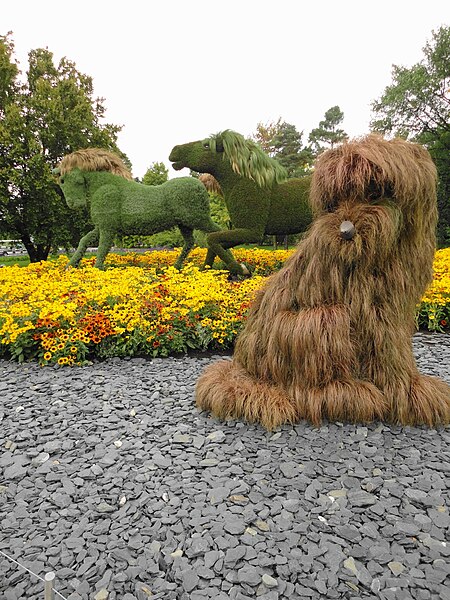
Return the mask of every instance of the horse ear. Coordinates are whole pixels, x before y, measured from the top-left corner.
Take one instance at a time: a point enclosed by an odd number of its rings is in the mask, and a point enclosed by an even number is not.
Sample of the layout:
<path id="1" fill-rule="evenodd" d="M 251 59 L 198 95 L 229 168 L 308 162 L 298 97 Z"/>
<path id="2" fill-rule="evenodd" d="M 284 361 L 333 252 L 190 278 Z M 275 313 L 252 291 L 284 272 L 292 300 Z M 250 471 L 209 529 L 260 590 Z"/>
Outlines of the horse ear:
<path id="1" fill-rule="evenodd" d="M 216 141 L 216 152 L 220 153 L 224 152 L 224 148 L 223 141 L 221 138 L 218 138 Z"/>

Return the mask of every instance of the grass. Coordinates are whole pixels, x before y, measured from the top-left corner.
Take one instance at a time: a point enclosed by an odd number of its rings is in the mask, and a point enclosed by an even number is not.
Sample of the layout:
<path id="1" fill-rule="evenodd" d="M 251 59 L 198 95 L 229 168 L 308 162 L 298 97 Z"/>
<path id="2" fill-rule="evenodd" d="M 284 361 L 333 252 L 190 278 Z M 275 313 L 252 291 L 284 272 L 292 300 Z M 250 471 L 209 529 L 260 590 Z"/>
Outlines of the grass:
<path id="1" fill-rule="evenodd" d="M 0 265 L 7 266 L 12 266 L 16 265 L 23 266 L 27 266 L 30 262 L 28 255 L 14 255 L 10 256 L 0 256 Z"/>

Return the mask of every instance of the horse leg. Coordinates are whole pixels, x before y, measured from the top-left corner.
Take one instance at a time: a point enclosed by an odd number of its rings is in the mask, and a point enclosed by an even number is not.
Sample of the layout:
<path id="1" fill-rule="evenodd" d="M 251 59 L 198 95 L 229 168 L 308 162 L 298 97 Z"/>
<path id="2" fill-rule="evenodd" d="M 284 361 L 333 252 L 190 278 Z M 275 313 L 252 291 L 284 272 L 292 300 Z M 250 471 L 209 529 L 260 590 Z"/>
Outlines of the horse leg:
<path id="1" fill-rule="evenodd" d="M 113 244 L 115 232 L 110 230 L 100 230 L 99 243 L 98 251 L 95 266 L 100 269 L 104 269 L 104 261 L 106 256 L 110 250 Z"/>
<path id="2" fill-rule="evenodd" d="M 210 218 L 209 221 L 201 227 L 198 228 L 207 233 L 216 232 L 221 231 L 220 225 L 215 224 Z M 208 247 L 206 256 L 205 261 L 203 265 L 203 269 L 206 267 L 212 267 L 216 256 L 216 254 L 212 249 Z M 223 249 L 227 255 L 227 259 L 230 263 L 234 261 L 233 255 L 230 250 Z"/>
<path id="3" fill-rule="evenodd" d="M 194 246 L 193 229 L 182 225 L 178 225 L 180 231 L 182 235 L 184 240 L 184 244 L 180 254 L 176 261 L 174 266 L 178 269 L 182 269 L 183 263 Z"/>
<path id="4" fill-rule="evenodd" d="M 248 275 L 248 271 L 245 266 L 238 263 L 229 251 L 229 249 L 240 244 L 256 243 L 260 241 L 262 237 L 262 233 L 256 230 L 240 228 L 238 229 L 217 231 L 209 234 L 207 238 L 208 249 L 217 256 L 224 262 L 230 273 L 237 275 Z"/>
<path id="5" fill-rule="evenodd" d="M 69 265 L 74 267 L 78 266 L 78 265 L 86 250 L 88 246 L 94 242 L 98 237 L 99 232 L 97 226 L 95 229 L 89 232 L 84 236 L 80 240 L 77 249 L 73 255 L 70 260 Z"/>

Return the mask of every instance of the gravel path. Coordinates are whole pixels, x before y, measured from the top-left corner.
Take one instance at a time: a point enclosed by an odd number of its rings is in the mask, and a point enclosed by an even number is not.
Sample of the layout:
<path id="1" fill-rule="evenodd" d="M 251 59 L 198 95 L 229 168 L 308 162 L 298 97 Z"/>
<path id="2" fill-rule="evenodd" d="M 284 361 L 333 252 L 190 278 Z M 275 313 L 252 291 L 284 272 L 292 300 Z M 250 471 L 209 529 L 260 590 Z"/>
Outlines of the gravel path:
<path id="1" fill-rule="evenodd" d="M 56 589 L 69 600 L 135 600 L 274 599 L 379 598 L 390 600 L 450 600 L 450 430 L 385 426 L 378 423 L 369 426 L 330 424 L 317 429 L 305 423 L 284 427 L 274 434 L 240 422 L 221 423 L 197 412 L 193 404 L 193 386 L 200 372 L 215 357 L 113 360 L 82 368 L 43 368 L 0 361 L 0 549 L 41 577 L 50 570 L 56 572 Z M 0 599 L 44 600 L 43 583 L 0 554 Z M 439 375 L 450 382 L 450 335 L 418 334 L 413 343 L 421 371 Z"/>

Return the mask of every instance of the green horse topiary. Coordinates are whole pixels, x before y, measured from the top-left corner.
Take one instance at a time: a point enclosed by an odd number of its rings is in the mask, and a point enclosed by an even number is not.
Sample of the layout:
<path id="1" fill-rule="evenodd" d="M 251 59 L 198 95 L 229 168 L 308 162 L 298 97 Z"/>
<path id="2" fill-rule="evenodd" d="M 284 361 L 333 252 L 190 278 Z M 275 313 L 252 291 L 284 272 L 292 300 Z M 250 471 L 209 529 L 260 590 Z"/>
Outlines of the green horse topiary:
<path id="1" fill-rule="evenodd" d="M 221 186 L 233 229 L 213 232 L 207 236 L 208 252 L 205 264 L 211 266 L 216 255 L 220 257 L 233 274 L 245 274 L 243 267 L 237 263 L 227 250 L 240 244 L 259 243 L 265 235 L 284 235 L 304 232 L 311 221 L 312 215 L 308 200 L 310 184 L 310 177 L 286 180 L 286 173 L 283 167 L 275 160 L 266 155 L 256 143 L 231 130 L 226 130 L 204 140 L 178 145 L 173 148 L 169 157 L 175 171 L 187 167 L 196 171 L 213 175 Z"/>
<path id="2" fill-rule="evenodd" d="M 54 174 L 60 176 L 59 183 L 69 207 L 74 208 L 88 206 L 93 224 L 95 228 L 83 237 L 70 261 L 71 266 L 77 266 L 88 246 L 99 239 L 96 267 L 103 268 L 105 258 L 111 248 L 115 235 L 122 234 L 149 235 L 178 226 L 184 239 L 184 244 L 175 266 L 181 269 L 183 261 L 194 246 L 193 230 L 198 229 L 207 233 L 221 229 L 211 220 L 208 194 L 204 185 L 193 177 L 184 177 L 171 180 L 161 185 L 149 186 L 135 182 L 130 172 L 118 156 L 103 149 L 89 148 L 72 153 L 63 158 L 58 168 L 54 169 Z"/>

